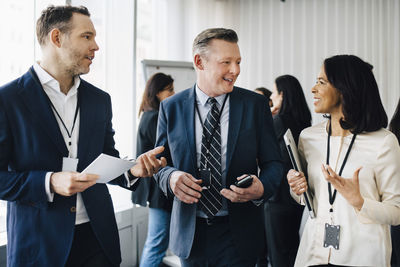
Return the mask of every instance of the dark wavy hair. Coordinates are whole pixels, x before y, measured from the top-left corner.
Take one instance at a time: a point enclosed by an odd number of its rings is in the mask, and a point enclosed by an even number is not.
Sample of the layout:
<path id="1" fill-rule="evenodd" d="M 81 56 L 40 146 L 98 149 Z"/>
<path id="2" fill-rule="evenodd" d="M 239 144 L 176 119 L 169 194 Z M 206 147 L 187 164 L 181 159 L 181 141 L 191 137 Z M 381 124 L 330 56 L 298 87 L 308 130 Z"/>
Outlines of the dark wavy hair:
<path id="1" fill-rule="evenodd" d="M 381 101 L 378 86 L 372 71 L 373 66 L 354 55 L 337 55 L 324 60 L 324 68 L 329 82 L 338 90 L 341 95 L 342 110 L 344 118 L 340 120 L 340 124 L 343 129 L 350 130 L 354 135 L 362 132 L 372 132 L 386 127 L 388 123 L 388 118 Z"/>
<path id="2" fill-rule="evenodd" d="M 139 112 L 139 117 L 142 112 L 152 110 L 159 110 L 160 102 L 157 96 L 158 93 L 165 90 L 173 90 L 173 78 L 169 75 L 162 73 L 156 73 L 151 76 L 148 80 L 146 84 L 145 90 L 143 94 L 142 101 L 140 105 Z"/>
<path id="3" fill-rule="evenodd" d="M 389 126 L 389 130 L 395 134 L 400 144 L 400 98 L 396 109 L 396 110 L 390 122 Z"/>
<path id="4" fill-rule="evenodd" d="M 262 93 L 263 95 L 269 99 L 272 93 L 271 91 L 264 87 L 256 87 L 258 88 L 254 89 L 254 91 L 258 91 Z"/>
<path id="5" fill-rule="evenodd" d="M 306 101 L 303 90 L 298 80 L 294 76 L 288 75 L 283 75 L 276 78 L 275 82 L 278 93 L 283 93 L 283 98 L 282 102 L 281 107 L 278 114 L 284 117 L 290 117 L 293 123 L 297 124 L 298 127 L 302 129 L 311 126 L 312 116 Z"/>

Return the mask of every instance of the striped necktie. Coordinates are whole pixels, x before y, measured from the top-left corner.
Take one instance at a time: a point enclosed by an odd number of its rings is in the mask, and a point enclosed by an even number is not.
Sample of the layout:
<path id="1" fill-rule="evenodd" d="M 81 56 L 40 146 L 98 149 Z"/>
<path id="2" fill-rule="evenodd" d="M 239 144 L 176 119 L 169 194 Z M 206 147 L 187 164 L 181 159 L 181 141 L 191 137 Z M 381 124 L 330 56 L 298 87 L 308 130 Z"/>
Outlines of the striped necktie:
<path id="1" fill-rule="evenodd" d="M 200 199 L 200 208 L 210 219 L 222 208 L 222 197 L 220 193 L 222 187 L 221 178 L 222 180 L 221 163 L 221 137 L 220 116 L 220 112 L 217 106 L 217 102 L 215 98 L 210 98 L 206 101 L 211 105 L 211 108 L 204 123 L 203 128 L 201 152 L 200 168 L 209 170 L 211 177 L 210 183 L 211 183 L 210 189 L 202 191 L 202 196 Z"/>

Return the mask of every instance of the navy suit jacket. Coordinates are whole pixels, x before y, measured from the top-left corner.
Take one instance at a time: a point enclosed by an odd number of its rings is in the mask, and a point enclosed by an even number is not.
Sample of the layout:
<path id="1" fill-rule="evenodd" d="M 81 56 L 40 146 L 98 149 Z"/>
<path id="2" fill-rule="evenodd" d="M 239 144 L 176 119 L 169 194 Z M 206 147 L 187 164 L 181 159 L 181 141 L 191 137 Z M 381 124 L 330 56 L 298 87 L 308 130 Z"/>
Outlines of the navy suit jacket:
<path id="1" fill-rule="evenodd" d="M 45 176 L 48 171 L 57 172 L 62 171 L 62 158 L 68 156 L 68 151 L 56 120 L 45 93 L 39 83 L 32 77 L 33 67 L 30 72 L 0 88 L 0 199 L 8 200 L 7 215 L 7 266 L 64 266 L 70 250 L 74 234 L 76 195 L 66 197 L 55 194 L 53 203 L 48 202 L 45 190 Z M 99 154 L 103 153 L 118 157 L 119 153 L 114 147 L 113 131 L 111 121 L 112 115 L 110 95 L 82 80 L 78 89 L 78 96 L 80 104 L 80 119 L 78 153 L 78 172 L 88 166 Z M 105 184 L 96 184 L 83 192 L 82 197 L 94 232 L 110 261 L 118 265 L 121 260 L 118 232 L 111 197 Z M 126 181 L 122 175 L 112 182 L 126 187 Z"/>
<path id="2" fill-rule="evenodd" d="M 253 174 L 258 176 L 264 187 L 264 199 L 271 197 L 279 184 L 282 173 L 282 168 L 278 146 L 273 127 L 272 119 L 266 98 L 248 90 L 235 87 L 230 95 L 229 124 L 227 146 L 226 186 L 227 188 L 235 182 L 236 178 L 244 174 Z M 197 166 L 195 140 L 195 86 L 171 97 L 161 103 L 159 114 L 158 129 L 156 146 L 164 145 L 166 149 L 163 154 L 167 159 L 168 165 L 156 174 L 155 178 L 166 195 L 174 195 L 169 187 L 169 179 L 172 172 L 178 170 L 189 173 L 196 177 Z M 244 257 L 257 257 L 261 251 L 264 237 L 263 222 L 263 206 L 257 206 L 251 201 L 244 203 L 233 203 L 228 200 L 229 223 L 235 244 Z M 173 252 L 180 257 L 187 258 L 190 254 L 196 225 L 196 205 L 183 203 L 175 196 L 171 215 L 170 238 L 170 246 Z"/>

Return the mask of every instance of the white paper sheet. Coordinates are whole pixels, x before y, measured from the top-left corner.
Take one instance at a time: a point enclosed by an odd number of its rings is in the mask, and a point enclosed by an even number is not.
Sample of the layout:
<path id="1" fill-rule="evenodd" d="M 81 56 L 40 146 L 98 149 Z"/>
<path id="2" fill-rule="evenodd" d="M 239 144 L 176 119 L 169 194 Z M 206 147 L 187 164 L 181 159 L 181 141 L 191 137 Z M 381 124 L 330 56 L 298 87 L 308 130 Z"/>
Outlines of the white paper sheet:
<path id="1" fill-rule="evenodd" d="M 100 154 L 86 169 L 81 172 L 83 173 L 87 173 L 100 175 L 100 177 L 97 181 L 97 183 L 106 183 L 116 178 L 135 165 L 135 162 L 122 159 L 114 157 L 104 154 Z"/>

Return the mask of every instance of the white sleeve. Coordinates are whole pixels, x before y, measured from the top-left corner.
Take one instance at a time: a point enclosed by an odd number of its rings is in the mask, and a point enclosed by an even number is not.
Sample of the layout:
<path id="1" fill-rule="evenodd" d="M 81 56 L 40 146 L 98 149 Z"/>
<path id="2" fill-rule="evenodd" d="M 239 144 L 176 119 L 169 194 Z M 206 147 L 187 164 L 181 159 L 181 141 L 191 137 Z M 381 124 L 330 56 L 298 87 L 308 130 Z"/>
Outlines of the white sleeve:
<path id="1" fill-rule="evenodd" d="M 376 165 L 374 169 L 375 179 L 378 193 L 380 197 L 380 200 L 364 197 L 364 203 L 360 211 L 356 211 L 359 220 L 363 223 L 373 223 L 395 225 L 400 225 L 400 148 L 396 137 L 392 134 L 388 134 L 384 139 L 384 141 L 377 154 Z"/>
<path id="2" fill-rule="evenodd" d="M 127 182 L 127 186 L 130 187 L 134 185 L 138 180 L 140 178 L 137 178 L 130 180 L 128 173 L 128 172 L 127 170 L 124 174 L 125 177 Z"/>
<path id="3" fill-rule="evenodd" d="M 54 197 L 54 193 L 51 192 L 50 187 L 50 178 L 53 173 L 54 172 L 47 172 L 45 178 L 45 188 L 48 202 L 53 202 Z"/>

